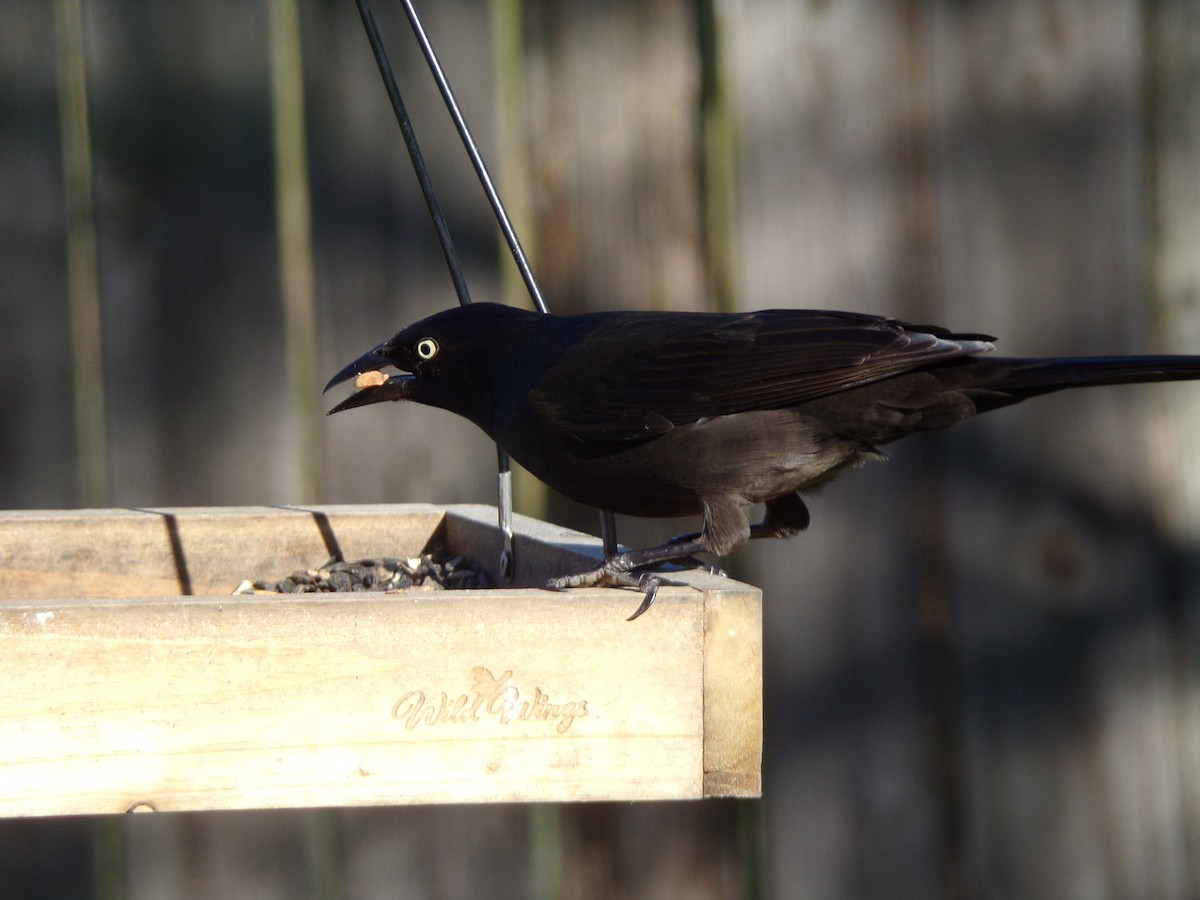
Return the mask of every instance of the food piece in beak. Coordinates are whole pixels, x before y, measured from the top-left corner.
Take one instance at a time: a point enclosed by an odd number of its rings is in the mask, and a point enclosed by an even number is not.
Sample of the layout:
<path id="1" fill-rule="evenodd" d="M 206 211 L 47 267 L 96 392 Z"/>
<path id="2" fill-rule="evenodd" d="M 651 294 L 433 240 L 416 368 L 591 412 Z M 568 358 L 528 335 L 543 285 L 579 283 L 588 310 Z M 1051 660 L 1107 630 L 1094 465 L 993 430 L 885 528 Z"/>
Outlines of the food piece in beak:
<path id="1" fill-rule="evenodd" d="M 377 387 L 386 383 L 390 378 L 390 374 L 377 370 L 373 370 L 359 373 L 355 379 L 355 389 L 362 390 L 372 387 Z"/>
<path id="2" fill-rule="evenodd" d="M 386 401 L 396 401 L 410 399 L 410 387 L 414 376 L 407 373 L 391 375 L 374 370 L 358 374 L 355 379 L 355 385 L 358 390 L 330 410 L 327 415 L 354 408 Z"/>

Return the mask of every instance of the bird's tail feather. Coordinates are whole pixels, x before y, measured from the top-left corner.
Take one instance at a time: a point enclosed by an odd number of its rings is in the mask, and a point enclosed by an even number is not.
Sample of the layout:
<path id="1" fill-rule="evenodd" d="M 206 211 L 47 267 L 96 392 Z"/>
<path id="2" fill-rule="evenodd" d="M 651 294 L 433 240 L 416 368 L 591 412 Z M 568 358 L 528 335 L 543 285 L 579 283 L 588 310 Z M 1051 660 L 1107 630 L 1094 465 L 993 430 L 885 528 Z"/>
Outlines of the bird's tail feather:
<path id="1" fill-rule="evenodd" d="M 1015 359 L 995 358 L 987 360 L 996 367 L 997 379 L 978 382 L 978 386 L 994 396 L 990 402 L 984 397 L 975 397 L 979 411 L 1006 405 L 1028 398 L 1065 389 L 1078 387 L 1200 379 L 1200 356 L 1121 356 L 1117 357 L 1088 357 Z"/>

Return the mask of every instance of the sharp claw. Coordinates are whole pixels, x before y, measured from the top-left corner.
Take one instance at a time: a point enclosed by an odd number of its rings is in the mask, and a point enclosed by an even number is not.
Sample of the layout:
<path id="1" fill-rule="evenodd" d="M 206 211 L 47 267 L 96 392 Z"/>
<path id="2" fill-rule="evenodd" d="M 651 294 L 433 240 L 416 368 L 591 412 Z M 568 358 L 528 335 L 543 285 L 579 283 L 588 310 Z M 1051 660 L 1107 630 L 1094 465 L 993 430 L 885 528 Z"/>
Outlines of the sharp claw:
<path id="1" fill-rule="evenodd" d="M 546 583 L 546 589 L 556 591 L 566 591 L 572 588 L 581 587 L 606 586 L 636 589 L 642 591 L 644 595 L 641 603 L 634 612 L 626 621 L 633 621 L 646 612 L 654 602 L 660 587 L 665 585 L 683 586 L 682 582 L 669 580 L 653 573 L 634 574 L 628 570 L 623 559 L 617 557 L 606 560 L 603 564 L 585 572 L 551 579 Z"/>
<path id="2" fill-rule="evenodd" d="M 635 620 L 648 610 L 655 600 L 661 580 L 654 576 L 644 576 L 639 580 L 643 583 L 640 585 L 645 591 L 643 599 L 641 603 L 635 611 L 625 620 L 628 622 Z"/>

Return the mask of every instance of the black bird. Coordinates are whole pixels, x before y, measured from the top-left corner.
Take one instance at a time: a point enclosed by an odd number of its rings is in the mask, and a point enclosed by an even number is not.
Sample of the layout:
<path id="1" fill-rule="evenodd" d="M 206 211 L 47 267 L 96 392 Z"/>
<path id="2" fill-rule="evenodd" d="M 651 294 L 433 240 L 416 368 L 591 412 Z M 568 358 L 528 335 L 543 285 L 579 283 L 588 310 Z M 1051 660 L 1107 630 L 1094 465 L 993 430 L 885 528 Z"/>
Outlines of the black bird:
<path id="1" fill-rule="evenodd" d="M 1053 391 L 1082 386 L 1200 378 L 1200 355 L 1007 359 L 990 355 L 993 338 L 874 316 L 835 311 L 773 310 L 735 314 L 652 312 L 607 312 L 570 316 L 541 315 L 502 305 L 478 303 L 441 312 L 406 328 L 345 367 L 325 387 L 390 366 L 404 373 L 362 388 L 332 409 L 331 413 L 387 400 L 410 400 L 452 411 L 474 422 L 539 479 L 570 498 L 598 508 L 645 518 L 702 514 L 702 530 L 658 547 L 619 554 L 589 572 L 553 580 L 551 588 L 601 583 L 642 586 L 648 593 L 637 615 L 650 605 L 657 582 L 632 574 L 635 569 L 704 552 L 721 556 L 751 537 L 788 537 L 807 527 L 810 517 L 800 493 L 821 486 L 844 470 L 880 456 L 877 448 L 913 432 L 946 428 L 979 414 Z M 764 522 L 750 526 L 742 507 L 765 501 Z"/>

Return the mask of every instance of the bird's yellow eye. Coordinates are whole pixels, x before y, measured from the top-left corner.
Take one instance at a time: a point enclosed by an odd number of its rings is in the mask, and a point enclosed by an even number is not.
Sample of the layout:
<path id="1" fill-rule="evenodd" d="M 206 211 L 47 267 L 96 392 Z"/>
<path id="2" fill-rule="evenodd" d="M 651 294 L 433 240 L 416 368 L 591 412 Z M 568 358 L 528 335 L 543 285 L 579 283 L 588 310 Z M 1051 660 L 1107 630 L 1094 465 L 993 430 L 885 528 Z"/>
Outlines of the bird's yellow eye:
<path id="1" fill-rule="evenodd" d="M 423 338 L 416 343 L 415 349 L 418 356 L 421 360 L 428 361 L 435 357 L 439 349 L 438 343 L 433 338 Z"/>

